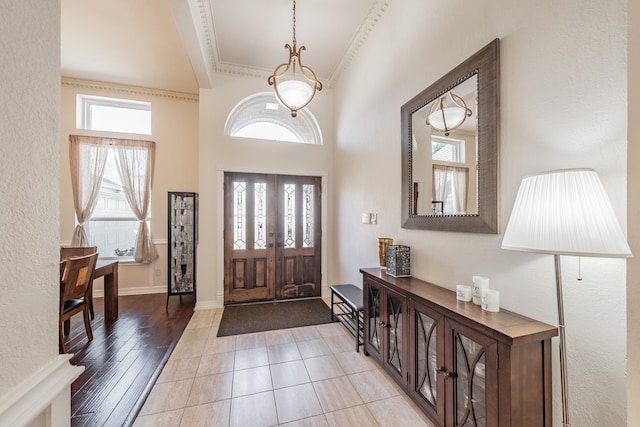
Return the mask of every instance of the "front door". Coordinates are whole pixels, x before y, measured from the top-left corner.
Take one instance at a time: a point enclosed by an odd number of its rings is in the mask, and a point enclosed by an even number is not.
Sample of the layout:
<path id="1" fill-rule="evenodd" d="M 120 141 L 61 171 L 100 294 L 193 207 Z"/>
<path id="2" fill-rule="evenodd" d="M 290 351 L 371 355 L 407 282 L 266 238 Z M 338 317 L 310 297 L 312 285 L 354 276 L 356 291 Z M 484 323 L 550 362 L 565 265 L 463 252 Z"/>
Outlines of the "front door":
<path id="1" fill-rule="evenodd" d="M 224 234 L 224 254 L 225 262 L 224 295 L 225 303 L 236 303 L 254 301 L 321 296 L 321 178 L 280 175 L 237 173 L 225 173 Z"/>

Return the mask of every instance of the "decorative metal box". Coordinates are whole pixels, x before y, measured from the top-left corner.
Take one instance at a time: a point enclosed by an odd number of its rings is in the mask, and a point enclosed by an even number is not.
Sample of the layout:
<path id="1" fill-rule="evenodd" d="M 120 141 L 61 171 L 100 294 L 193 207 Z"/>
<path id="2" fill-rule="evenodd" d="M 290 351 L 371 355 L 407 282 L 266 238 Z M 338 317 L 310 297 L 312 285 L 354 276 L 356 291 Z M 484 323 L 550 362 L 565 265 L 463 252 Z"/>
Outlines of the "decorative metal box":
<path id="1" fill-rule="evenodd" d="M 411 275 L 410 260 L 410 247 L 402 245 L 389 245 L 386 250 L 386 273 L 396 277 L 407 277 Z"/>

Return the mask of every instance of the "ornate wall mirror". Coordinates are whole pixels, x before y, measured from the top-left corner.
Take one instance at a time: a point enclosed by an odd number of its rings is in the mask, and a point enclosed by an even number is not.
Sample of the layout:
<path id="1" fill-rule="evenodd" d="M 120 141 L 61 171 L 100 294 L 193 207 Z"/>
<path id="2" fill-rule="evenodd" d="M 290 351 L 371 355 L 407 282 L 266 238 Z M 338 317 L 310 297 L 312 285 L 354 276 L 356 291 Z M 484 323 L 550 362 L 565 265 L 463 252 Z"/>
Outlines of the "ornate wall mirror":
<path id="1" fill-rule="evenodd" d="M 402 176 L 402 208 L 403 228 L 486 233 L 498 233 L 497 207 L 499 86 L 499 40 L 496 39 L 402 106 L 401 110 Z"/>

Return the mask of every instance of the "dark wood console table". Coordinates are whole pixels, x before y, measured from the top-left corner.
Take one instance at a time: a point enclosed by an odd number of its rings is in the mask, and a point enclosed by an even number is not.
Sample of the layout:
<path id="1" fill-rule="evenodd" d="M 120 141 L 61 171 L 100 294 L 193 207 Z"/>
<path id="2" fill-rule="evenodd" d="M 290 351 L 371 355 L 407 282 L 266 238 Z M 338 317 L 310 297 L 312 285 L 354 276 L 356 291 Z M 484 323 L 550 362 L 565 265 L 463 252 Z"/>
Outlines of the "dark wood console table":
<path id="1" fill-rule="evenodd" d="M 551 338 L 557 335 L 557 328 L 506 310 L 495 313 L 487 312 L 470 302 L 458 301 L 454 292 L 415 278 L 399 278 L 388 275 L 380 268 L 360 269 L 363 276 L 365 353 L 375 358 L 406 392 L 437 425 L 442 426 L 552 427 Z"/>

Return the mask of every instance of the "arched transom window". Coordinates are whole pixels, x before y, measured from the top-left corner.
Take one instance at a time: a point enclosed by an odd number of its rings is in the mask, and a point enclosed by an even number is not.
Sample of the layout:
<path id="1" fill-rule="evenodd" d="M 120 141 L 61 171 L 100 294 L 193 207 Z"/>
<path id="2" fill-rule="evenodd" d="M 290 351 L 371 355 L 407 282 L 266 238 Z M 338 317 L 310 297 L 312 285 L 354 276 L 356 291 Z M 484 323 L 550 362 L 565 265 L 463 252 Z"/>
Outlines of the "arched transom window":
<path id="1" fill-rule="evenodd" d="M 311 144 L 322 144 L 322 135 L 316 119 L 307 108 L 299 111 L 297 117 L 291 117 L 290 111 L 279 103 L 273 93 L 265 92 L 252 95 L 239 102 L 230 113 L 225 124 L 225 134 L 230 136 Z"/>

